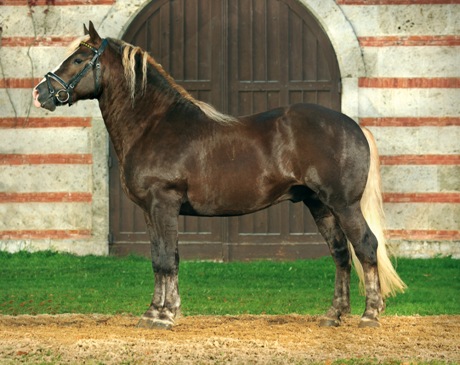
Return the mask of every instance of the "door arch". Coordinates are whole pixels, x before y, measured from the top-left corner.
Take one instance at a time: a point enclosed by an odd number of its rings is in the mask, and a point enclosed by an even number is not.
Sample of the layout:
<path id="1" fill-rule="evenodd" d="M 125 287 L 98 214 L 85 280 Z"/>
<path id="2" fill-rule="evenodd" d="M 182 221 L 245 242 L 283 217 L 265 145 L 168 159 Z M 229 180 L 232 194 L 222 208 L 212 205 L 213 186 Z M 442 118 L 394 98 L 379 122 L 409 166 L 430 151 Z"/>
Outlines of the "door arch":
<path id="1" fill-rule="evenodd" d="M 125 32 L 123 39 L 145 49 L 187 90 L 196 98 L 212 104 L 219 110 L 234 115 L 250 114 L 297 102 L 314 102 L 340 111 L 340 73 L 335 54 L 327 36 L 317 21 L 306 8 L 295 0 L 157 0 L 149 3 L 135 18 Z M 317 230 L 308 209 L 302 205 L 285 202 L 269 209 L 246 216 L 227 218 L 180 217 L 180 249 L 182 257 L 203 259 L 238 260 L 261 258 L 275 258 L 282 259 L 314 257 L 326 254 L 328 250 Z M 116 157 L 110 171 L 110 214 L 111 252 L 121 254 L 132 252 L 147 254 L 150 250 L 142 212 L 124 196 L 120 185 Z"/>

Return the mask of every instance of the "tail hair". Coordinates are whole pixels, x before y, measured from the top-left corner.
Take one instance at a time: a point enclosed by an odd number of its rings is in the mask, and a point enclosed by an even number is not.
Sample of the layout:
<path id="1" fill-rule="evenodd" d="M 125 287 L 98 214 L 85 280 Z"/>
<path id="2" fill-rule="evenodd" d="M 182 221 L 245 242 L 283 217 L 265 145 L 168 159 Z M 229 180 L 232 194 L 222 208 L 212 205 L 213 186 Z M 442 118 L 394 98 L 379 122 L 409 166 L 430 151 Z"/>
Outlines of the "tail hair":
<path id="1" fill-rule="evenodd" d="M 399 276 L 391 263 L 387 250 L 387 245 L 385 231 L 385 216 L 383 208 L 380 169 L 379 157 L 375 140 L 371 132 L 367 128 L 362 128 L 364 134 L 368 142 L 370 149 L 370 166 L 367 183 L 361 201 L 361 209 L 365 219 L 369 227 L 374 234 L 378 241 L 377 258 L 378 271 L 381 289 L 381 293 L 384 298 L 395 295 L 399 292 L 404 292 L 406 285 Z M 353 262 L 359 278 L 362 288 L 364 285 L 364 275 L 362 266 L 357 257 L 351 244 L 349 242 L 349 247 L 352 254 Z"/>

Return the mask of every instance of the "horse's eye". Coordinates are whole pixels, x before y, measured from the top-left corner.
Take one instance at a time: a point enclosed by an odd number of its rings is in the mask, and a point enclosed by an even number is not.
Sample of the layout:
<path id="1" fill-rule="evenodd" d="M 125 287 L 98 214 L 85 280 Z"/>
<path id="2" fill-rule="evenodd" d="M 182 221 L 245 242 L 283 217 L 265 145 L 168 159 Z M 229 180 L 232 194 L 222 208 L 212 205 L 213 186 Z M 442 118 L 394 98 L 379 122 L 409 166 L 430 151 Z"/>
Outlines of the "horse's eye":
<path id="1" fill-rule="evenodd" d="M 82 60 L 78 58 L 77 57 L 74 61 L 74 64 L 78 64 L 77 65 L 82 63 Z"/>

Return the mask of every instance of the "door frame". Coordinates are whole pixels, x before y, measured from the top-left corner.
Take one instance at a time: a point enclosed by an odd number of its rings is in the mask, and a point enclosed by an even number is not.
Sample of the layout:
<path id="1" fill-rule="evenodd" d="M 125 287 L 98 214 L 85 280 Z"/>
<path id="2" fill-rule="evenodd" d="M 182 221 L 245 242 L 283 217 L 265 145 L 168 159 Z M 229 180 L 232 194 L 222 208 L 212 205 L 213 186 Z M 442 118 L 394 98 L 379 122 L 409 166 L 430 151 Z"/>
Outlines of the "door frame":
<path id="1" fill-rule="evenodd" d="M 351 63 L 348 58 L 346 63 L 337 51 L 337 46 L 342 45 L 347 43 L 342 43 L 344 38 L 349 39 L 351 34 L 344 32 L 333 32 L 336 36 L 336 41 L 334 42 L 327 30 L 330 25 L 326 18 L 317 17 L 317 15 L 325 12 L 329 12 L 331 8 L 335 8 L 336 11 L 338 7 L 335 2 L 325 1 L 308 1 L 298 0 L 294 6 L 300 8 L 304 7 L 308 11 L 314 16 L 323 28 L 336 55 L 340 74 L 343 75 L 343 69 L 348 70 Z M 353 109 L 353 111 L 347 113 L 353 116 L 358 114 L 358 102 L 351 102 L 344 104 L 345 101 L 354 99 L 353 94 L 356 98 L 357 90 L 357 83 L 358 77 L 353 77 L 352 73 L 348 71 L 347 77 L 342 77 L 342 86 L 341 101 L 342 105 L 341 109 L 346 112 L 344 109 Z M 352 52 L 356 55 L 358 55 L 358 61 L 355 65 L 359 66 L 354 69 L 355 73 L 357 69 L 359 74 L 363 68 L 363 62 L 361 52 Z M 135 19 L 138 15 L 149 3 L 145 3 L 136 13 L 131 16 L 131 21 Z M 233 248 L 227 247 L 224 251 L 224 256 L 228 257 L 231 256 L 230 252 Z M 353 32 L 354 40 L 353 44 L 359 48 L 356 37 Z M 128 22 L 124 30 L 122 31 L 125 35 L 127 28 L 132 22 Z M 228 232 L 222 232 L 224 240 L 227 235 L 228 237 Z M 337 17 L 337 12 L 335 12 L 333 17 Z M 342 40 L 338 41 L 337 42 L 339 35 Z M 334 24 L 334 28 L 337 28 L 337 24 Z"/>

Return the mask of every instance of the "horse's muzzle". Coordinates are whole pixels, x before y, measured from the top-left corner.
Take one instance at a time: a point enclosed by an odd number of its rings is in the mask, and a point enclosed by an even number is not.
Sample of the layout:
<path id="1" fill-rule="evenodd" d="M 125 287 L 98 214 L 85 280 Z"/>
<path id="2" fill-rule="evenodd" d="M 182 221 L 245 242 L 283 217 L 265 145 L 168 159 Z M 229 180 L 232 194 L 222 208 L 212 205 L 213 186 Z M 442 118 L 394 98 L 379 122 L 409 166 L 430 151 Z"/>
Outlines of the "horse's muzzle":
<path id="1" fill-rule="evenodd" d="M 44 81 L 40 83 L 34 88 L 32 93 L 34 106 L 38 108 L 42 107 L 50 111 L 54 111 L 56 108 L 56 104 L 54 100 L 54 97 L 48 93 L 46 86 Z"/>

